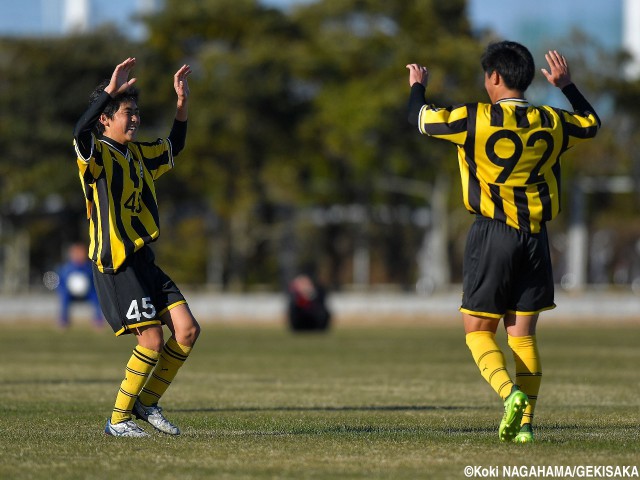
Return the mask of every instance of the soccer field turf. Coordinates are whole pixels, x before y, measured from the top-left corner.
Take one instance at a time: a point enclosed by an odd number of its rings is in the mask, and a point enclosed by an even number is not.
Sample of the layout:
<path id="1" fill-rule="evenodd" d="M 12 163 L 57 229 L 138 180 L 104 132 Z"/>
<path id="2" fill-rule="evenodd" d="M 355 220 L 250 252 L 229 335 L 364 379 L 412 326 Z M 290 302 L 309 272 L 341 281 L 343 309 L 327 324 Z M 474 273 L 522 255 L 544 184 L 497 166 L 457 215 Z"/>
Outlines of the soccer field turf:
<path id="1" fill-rule="evenodd" d="M 538 334 L 545 372 L 536 415 L 536 443 L 532 445 L 501 444 L 496 433 L 502 412 L 501 402 L 479 374 L 466 347 L 460 323 L 454 320 L 450 324 L 412 324 L 338 325 L 327 334 L 293 335 L 280 325 L 204 324 L 198 345 L 162 401 L 166 416 L 184 430 L 180 438 L 154 433 L 147 439 L 109 438 L 102 433 L 134 342 L 131 338 L 116 338 L 109 332 L 96 332 L 80 324 L 63 333 L 49 325 L 4 325 L 0 369 L 0 479 L 108 479 L 118 478 L 197 479 L 302 478 L 323 479 L 363 478 L 408 479 L 465 478 L 464 466 L 484 467 L 501 475 L 505 466 L 639 466 L 639 326 L 608 322 L 601 328 L 541 321 Z M 507 343 L 502 330 L 497 337 L 503 348 Z M 513 360 L 506 349 L 511 373 Z M 151 433 L 151 426 L 138 422 Z"/>

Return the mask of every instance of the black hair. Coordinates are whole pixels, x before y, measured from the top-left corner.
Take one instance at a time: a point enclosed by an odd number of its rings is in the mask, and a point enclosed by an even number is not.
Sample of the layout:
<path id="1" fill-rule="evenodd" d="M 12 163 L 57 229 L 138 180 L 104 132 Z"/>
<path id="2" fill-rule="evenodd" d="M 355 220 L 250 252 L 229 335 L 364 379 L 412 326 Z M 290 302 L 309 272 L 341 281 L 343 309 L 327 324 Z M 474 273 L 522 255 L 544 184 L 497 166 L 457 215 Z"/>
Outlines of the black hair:
<path id="1" fill-rule="evenodd" d="M 534 60 L 529 50 L 524 46 L 516 42 L 508 41 L 504 41 L 490 44 L 485 51 L 481 59 L 481 64 L 483 69 L 486 74 L 491 75 L 494 71 L 500 74 L 505 84 L 508 88 L 517 90 L 524 92 L 530 85 L 533 80 L 535 72 L 535 65 Z"/>
<path id="2" fill-rule="evenodd" d="M 132 86 L 124 92 L 119 94 L 114 98 L 112 98 L 104 109 L 103 112 L 107 117 L 112 118 L 119 109 L 122 102 L 131 101 L 138 103 L 139 93 L 138 89 Z M 105 79 L 96 87 L 89 97 L 89 104 L 93 104 L 98 98 L 109 84 L 111 80 Z M 95 126 L 98 134 L 104 133 L 104 125 L 98 121 Z"/>

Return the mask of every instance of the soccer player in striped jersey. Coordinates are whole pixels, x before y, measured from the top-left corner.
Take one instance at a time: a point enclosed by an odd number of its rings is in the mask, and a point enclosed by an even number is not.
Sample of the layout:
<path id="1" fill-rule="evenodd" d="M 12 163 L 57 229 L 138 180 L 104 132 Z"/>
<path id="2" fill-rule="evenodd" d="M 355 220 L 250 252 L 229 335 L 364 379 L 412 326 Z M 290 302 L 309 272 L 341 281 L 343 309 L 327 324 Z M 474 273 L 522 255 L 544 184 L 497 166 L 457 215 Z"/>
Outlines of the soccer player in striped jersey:
<path id="1" fill-rule="evenodd" d="M 572 81 L 566 57 L 552 50 L 545 55 L 550 69 L 541 69 L 547 80 L 562 91 L 572 106 L 573 111 L 529 104 L 524 94 L 534 78 L 535 68 L 533 57 L 527 48 L 515 42 L 504 41 L 489 45 L 481 59 L 485 87 L 491 103 L 474 102 L 440 109 L 425 102 L 425 91 L 429 76 L 428 69 L 418 64 L 407 65 L 411 90 L 409 102 L 409 122 L 418 128 L 420 133 L 451 142 L 457 147 L 464 206 L 476 216 L 468 235 L 464 256 L 462 312 L 467 344 L 482 375 L 504 402 L 504 413 L 499 429 L 501 441 L 533 442 L 532 422 L 542 374 L 542 369 L 536 338 L 536 325 L 540 312 L 554 308 L 554 288 L 546 225 L 560 212 L 561 154 L 579 143 L 595 136 L 601 124 L 597 114 Z M 507 371 L 504 355 L 494 338 L 501 318 L 507 333 L 509 346 L 515 359 L 515 382 Z"/>
<path id="2" fill-rule="evenodd" d="M 165 418 L 158 402 L 189 355 L 201 329 L 176 284 L 157 266 L 149 244 L 157 239 L 159 234 L 159 218 L 154 181 L 174 167 L 174 157 L 183 149 L 186 139 L 189 91 L 187 78 L 191 71 L 189 65 L 184 65 L 175 73 L 173 81 L 177 99 L 175 120 L 168 138 L 145 143 L 136 141 L 141 119 L 138 107 L 138 93 L 134 86 L 136 78 L 128 78 L 137 61 L 129 58 L 116 66 L 110 79 L 100 84 L 90 96 L 90 105 L 75 127 L 74 139 L 80 178 L 85 195 L 90 235 L 89 252 L 97 291 L 103 313 L 117 336 L 125 334 L 134 334 L 138 342 L 127 364 L 111 416 L 107 421 L 105 433 L 115 436 L 140 437 L 148 435 L 132 420 L 132 414 L 164 433 L 178 435 L 181 431 Z M 164 342 L 163 325 L 168 327 L 172 336 Z"/>

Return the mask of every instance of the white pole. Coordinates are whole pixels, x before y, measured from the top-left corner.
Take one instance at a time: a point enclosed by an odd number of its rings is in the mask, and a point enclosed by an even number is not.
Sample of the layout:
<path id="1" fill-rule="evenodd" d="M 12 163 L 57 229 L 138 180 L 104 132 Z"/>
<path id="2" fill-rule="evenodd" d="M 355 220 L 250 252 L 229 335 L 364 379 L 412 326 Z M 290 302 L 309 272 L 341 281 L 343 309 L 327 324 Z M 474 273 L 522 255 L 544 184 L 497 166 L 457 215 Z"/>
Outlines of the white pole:
<path id="1" fill-rule="evenodd" d="M 640 75 L 640 1 L 636 0 L 624 0 L 623 3 L 622 27 L 623 31 L 623 47 L 632 55 L 632 59 L 625 72 L 629 80 L 637 79 Z"/>

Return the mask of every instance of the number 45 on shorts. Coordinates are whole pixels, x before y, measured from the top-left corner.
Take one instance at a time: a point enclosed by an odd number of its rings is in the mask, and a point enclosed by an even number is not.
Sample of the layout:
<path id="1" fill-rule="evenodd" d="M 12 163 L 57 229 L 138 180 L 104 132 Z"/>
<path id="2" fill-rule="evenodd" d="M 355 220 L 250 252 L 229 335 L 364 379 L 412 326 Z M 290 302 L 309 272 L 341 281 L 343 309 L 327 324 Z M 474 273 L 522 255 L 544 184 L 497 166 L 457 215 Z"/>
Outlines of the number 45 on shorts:
<path id="1" fill-rule="evenodd" d="M 129 320 L 137 322 L 141 321 L 143 316 L 147 319 L 153 319 L 156 315 L 156 311 L 155 307 L 151 301 L 151 297 L 143 297 L 141 300 L 140 307 L 137 299 L 132 300 L 127 312 L 126 316 Z"/>

